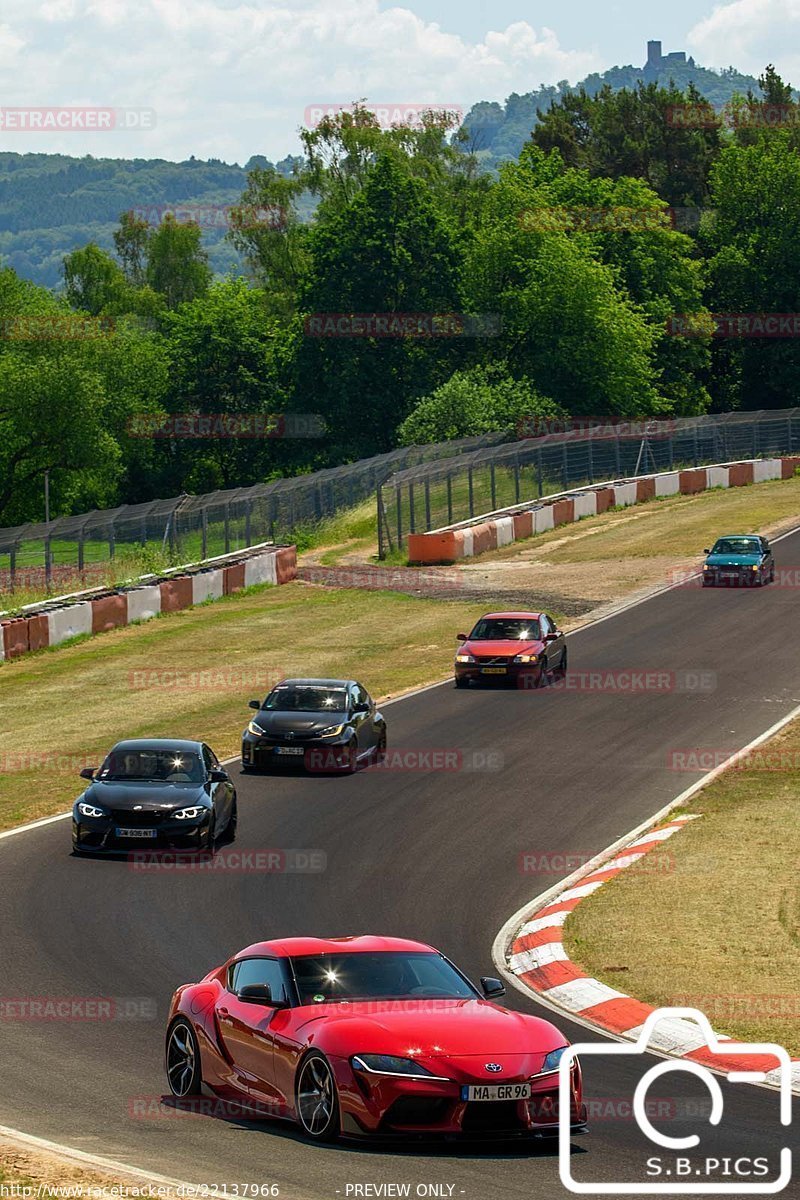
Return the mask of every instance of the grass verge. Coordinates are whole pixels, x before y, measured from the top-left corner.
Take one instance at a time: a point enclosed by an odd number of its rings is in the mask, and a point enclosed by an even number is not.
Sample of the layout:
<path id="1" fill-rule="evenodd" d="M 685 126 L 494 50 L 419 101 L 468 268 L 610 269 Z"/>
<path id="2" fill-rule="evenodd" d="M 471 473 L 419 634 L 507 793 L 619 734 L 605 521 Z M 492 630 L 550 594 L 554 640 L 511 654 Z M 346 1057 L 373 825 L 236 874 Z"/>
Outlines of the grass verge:
<path id="1" fill-rule="evenodd" d="M 456 630 L 476 619 L 481 609 L 475 603 L 414 598 L 398 593 L 312 588 L 298 583 L 257 589 L 80 642 L 5 662 L 0 669 L 0 710 L 4 715 L 0 747 L 0 829 L 64 810 L 81 789 L 77 775 L 82 765 L 95 765 L 115 741 L 125 736 L 185 736 L 206 739 L 222 757 L 236 753 L 248 718 L 247 699 L 265 694 L 278 677 L 296 675 L 358 677 L 374 695 L 383 697 L 444 677 L 452 665 Z"/>
<path id="2" fill-rule="evenodd" d="M 680 1004 L 704 1010 L 716 1030 L 747 1041 L 776 1042 L 800 1058 L 800 890 L 797 868 L 800 857 L 800 827 L 796 818 L 800 784 L 800 718 L 697 794 L 686 811 L 703 815 L 669 841 L 664 871 L 625 871 L 580 904 L 566 922 L 564 939 L 569 956 L 593 977 L 655 1006 Z"/>

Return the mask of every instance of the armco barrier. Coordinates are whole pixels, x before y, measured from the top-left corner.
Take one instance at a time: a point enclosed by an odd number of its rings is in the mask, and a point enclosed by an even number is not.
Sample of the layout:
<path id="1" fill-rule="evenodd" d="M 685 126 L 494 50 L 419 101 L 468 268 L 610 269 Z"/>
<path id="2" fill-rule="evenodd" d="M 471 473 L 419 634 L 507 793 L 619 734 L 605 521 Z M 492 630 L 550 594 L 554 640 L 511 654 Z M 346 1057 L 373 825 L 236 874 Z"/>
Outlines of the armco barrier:
<path id="1" fill-rule="evenodd" d="M 22 615 L 0 620 L 0 661 L 59 644 L 78 635 L 92 635 L 151 619 L 161 613 L 175 612 L 210 599 L 216 600 L 253 584 L 285 584 L 297 578 L 296 546 L 269 546 L 245 552 L 242 557 L 229 555 L 193 570 L 187 565 L 166 578 L 143 577 L 148 581 L 113 592 L 99 588 L 24 609 Z M 487 549 L 496 539 L 495 523 L 486 523 L 482 537 Z M 510 516 L 502 527 L 511 531 L 508 541 L 513 540 L 514 525 Z M 459 537 L 459 551 L 466 540 L 462 533 Z"/>
<path id="2" fill-rule="evenodd" d="M 800 455 L 785 458 L 748 460 L 677 471 L 663 472 L 581 488 L 481 516 L 472 523 L 462 523 L 429 532 L 408 534 L 408 562 L 414 564 L 452 563 L 546 531 L 584 517 L 603 513 L 613 506 L 629 506 L 659 497 L 680 494 L 693 495 L 714 487 L 736 487 L 762 481 L 791 478 L 800 467 Z"/>

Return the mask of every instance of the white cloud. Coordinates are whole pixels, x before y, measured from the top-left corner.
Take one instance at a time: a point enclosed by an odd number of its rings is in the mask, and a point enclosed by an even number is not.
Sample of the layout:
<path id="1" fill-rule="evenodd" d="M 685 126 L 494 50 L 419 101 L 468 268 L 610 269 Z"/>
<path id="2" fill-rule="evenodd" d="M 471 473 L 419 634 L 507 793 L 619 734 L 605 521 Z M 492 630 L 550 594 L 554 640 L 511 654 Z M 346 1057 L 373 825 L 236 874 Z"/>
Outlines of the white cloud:
<path id="1" fill-rule="evenodd" d="M 716 7 L 709 16 L 697 23 L 688 34 L 687 42 L 697 60 L 708 66 L 723 67 L 733 64 L 742 72 L 759 76 L 770 61 L 787 82 L 800 87 L 800 0 L 734 0 L 734 2 Z"/>
<path id="2" fill-rule="evenodd" d="M 0 35 L 0 61 L 10 69 L 3 102 L 7 106 L 96 105 L 157 110 L 156 128 L 148 133 L 2 133 L 3 148 L 107 156 L 184 158 L 192 155 L 244 162 L 254 152 L 273 158 L 298 149 L 297 131 L 310 104 L 346 104 L 362 96 L 374 103 L 400 103 L 467 108 L 478 99 L 503 99 L 512 91 L 524 92 L 564 78 L 574 81 L 600 66 L 595 53 L 564 50 L 551 30 L 519 21 L 472 43 L 403 7 L 381 9 L 379 0 L 137 0 L 6 0 Z"/>

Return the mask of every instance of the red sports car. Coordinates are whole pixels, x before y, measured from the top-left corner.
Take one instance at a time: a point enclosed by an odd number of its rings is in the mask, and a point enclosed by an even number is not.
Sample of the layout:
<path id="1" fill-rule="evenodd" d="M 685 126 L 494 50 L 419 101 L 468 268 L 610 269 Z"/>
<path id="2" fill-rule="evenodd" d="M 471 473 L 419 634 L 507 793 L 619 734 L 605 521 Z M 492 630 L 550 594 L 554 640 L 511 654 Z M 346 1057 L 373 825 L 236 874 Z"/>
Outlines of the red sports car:
<path id="1" fill-rule="evenodd" d="M 545 685 L 552 674 L 567 675 L 567 649 L 564 636 L 550 616 L 542 612 L 497 612 L 487 614 L 478 621 L 470 634 L 459 633 L 456 638 L 463 643 L 456 655 L 454 670 L 456 687 L 465 687 L 472 683 L 495 682 L 535 688 Z"/>
<path id="2" fill-rule="evenodd" d="M 172 1000 L 166 1040 L 166 1071 L 172 1093 L 182 1098 L 207 1092 L 250 1110 L 296 1121 L 313 1140 L 328 1140 L 340 1135 L 492 1134 L 496 1136 L 557 1133 L 558 1066 L 567 1039 L 549 1021 L 506 1009 L 489 1001 L 505 992 L 499 979 L 483 978 L 480 992 L 447 958 L 428 945 L 403 939 L 367 936 L 344 938 L 290 938 L 251 944 L 197 983 L 179 987 Z M 586 1126 L 580 1069 L 576 1062 L 572 1072 L 571 1124 L 578 1130 Z"/>

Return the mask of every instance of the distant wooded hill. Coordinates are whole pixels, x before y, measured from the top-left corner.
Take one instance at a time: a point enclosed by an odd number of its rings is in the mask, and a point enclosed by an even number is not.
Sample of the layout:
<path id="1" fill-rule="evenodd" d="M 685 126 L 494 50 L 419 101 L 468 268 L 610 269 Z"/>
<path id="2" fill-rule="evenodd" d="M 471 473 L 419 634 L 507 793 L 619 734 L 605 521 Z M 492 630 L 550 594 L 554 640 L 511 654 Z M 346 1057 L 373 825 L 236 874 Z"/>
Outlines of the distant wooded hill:
<path id="1" fill-rule="evenodd" d="M 170 205 L 222 206 L 239 202 L 249 168 L 269 165 L 261 155 L 252 159 L 243 167 L 218 160 L 173 162 L 163 160 L 74 158 L 64 155 L 0 152 L 0 265 L 13 267 L 19 275 L 44 286 L 57 287 L 62 283 L 61 265 L 64 254 L 91 241 L 113 252 L 112 232 L 124 210 L 143 208 L 156 211 Z M 670 83 L 684 90 L 690 82 L 716 107 L 721 107 L 736 94 L 758 89 L 757 80 L 731 68 L 719 73 L 685 62 L 675 62 L 672 54 L 660 65 L 614 67 L 602 74 L 593 73 L 572 89 L 567 81 L 523 94 L 512 93 L 503 104 L 486 101 L 474 105 L 463 122 L 470 135 L 468 147 L 478 153 L 483 166 L 490 170 L 504 160 L 517 158 L 535 123 L 537 109 L 546 110 L 554 99 L 582 87 L 593 96 L 607 83 L 613 90 L 635 87 L 639 81 Z M 202 233 L 213 271 L 219 275 L 242 269 L 238 254 L 225 239 L 226 225 L 209 222 Z M 275 165 L 280 173 L 290 175 L 296 160 L 290 156 Z M 313 212 L 314 202 L 310 195 L 304 208 L 309 216 Z"/>

